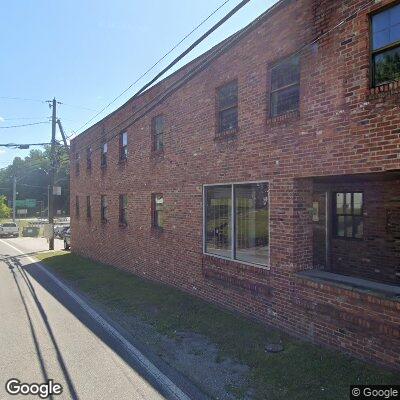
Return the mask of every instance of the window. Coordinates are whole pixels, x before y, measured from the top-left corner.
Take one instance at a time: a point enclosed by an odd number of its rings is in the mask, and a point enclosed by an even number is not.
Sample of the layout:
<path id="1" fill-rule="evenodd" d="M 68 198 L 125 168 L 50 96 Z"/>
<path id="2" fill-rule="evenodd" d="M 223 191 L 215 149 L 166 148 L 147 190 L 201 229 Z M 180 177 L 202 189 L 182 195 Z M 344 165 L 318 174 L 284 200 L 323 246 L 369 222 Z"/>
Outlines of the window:
<path id="1" fill-rule="evenodd" d="M 238 129 L 238 85 L 237 80 L 229 83 L 218 89 L 218 132 L 221 133 Z"/>
<path id="2" fill-rule="evenodd" d="M 213 186 L 206 186 L 204 192 L 205 213 L 204 228 L 204 249 L 206 253 L 222 257 L 264 266 L 269 264 L 269 214 L 268 183 L 255 183 Z"/>
<path id="3" fill-rule="evenodd" d="M 92 148 L 90 147 L 89 146 L 86 150 L 86 165 L 88 170 L 90 170 L 92 166 Z"/>
<path id="4" fill-rule="evenodd" d="M 75 158 L 74 162 L 75 166 L 75 174 L 77 177 L 80 173 L 80 157 L 79 153 L 75 153 Z"/>
<path id="5" fill-rule="evenodd" d="M 295 56 L 283 61 L 271 69 L 271 88 L 270 113 L 271 117 L 275 117 L 291 111 L 299 110 L 300 70 L 299 56 Z"/>
<path id="6" fill-rule="evenodd" d="M 128 155 L 128 139 L 127 132 L 121 132 L 119 136 L 119 157 L 120 161 L 126 160 Z"/>
<path id="7" fill-rule="evenodd" d="M 123 225 L 127 225 L 127 209 L 128 199 L 126 194 L 121 194 L 119 197 L 119 223 Z"/>
<path id="8" fill-rule="evenodd" d="M 75 201 L 75 213 L 77 218 L 79 218 L 80 214 L 79 198 L 79 197 L 77 194 Z"/>
<path id="9" fill-rule="evenodd" d="M 90 196 L 86 196 L 86 209 L 87 219 L 91 219 L 91 200 Z"/>
<path id="10" fill-rule="evenodd" d="M 108 216 L 108 204 L 107 197 L 104 195 L 102 195 L 101 198 L 101 221 L 103 222 L 107 222 Z"/>
<path id="11" fill-rule="evenodd" d="M 163 194 L 153 194 L 152 197 L 152 225 L 157 228 L 163 229 L 164 227 L 164 201 Z"/>
<path id="12" fill-rule="evenodd" d="M 372 55 L 373 77 L 373 85 L 376 86 L 389 82 L 400 79 L 400 3 L 394 6 L 372 16 L 371 20 L 372 34 Z"/>
<path id="13" fill-rule="evenodd" d="M 359 239 L 363 239 L 363 193 L 359 192 L 341 192 L 334 194 L 334 221 L 333 219 L 334 236 L 337 237 Z"/>
<path id="14" fill-rule="evenodd" d="M 101 151 L 101 167 L 105 167 L 107 164 L 107 156 L 108 146 L 107 142 L 106 142 L 102 144 Z"/>
<path id="15" fill-rule="evenodd" d="M 152 121 L 153 141 L 153 150 L 155 151 L 159 151 L 163 150 L 164 144 L 164 117 L 160 115 L 155 117 L 154 117 Z"/>

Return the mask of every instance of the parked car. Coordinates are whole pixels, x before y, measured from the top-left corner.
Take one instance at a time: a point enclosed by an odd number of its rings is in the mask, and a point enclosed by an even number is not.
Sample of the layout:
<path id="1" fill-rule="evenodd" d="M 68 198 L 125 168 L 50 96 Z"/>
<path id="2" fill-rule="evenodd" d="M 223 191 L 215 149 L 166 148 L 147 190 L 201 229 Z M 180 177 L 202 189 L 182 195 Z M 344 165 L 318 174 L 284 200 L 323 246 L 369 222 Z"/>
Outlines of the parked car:
<path id="1" fill-rule="evenodd" d="M 70 249 L 71 239 L 71 231 L 69 226 L 68 228 L 65 232 L 63 236 L 64 238 L 64 248 L 65 250 L 69 250 Z"/>
<path id="2" fill-rule="evenodd" d="M 63 225 L 59 226 L 56 226 L 54 229 L 54 234 L 56 238 L 63 239 L 64 237 L 65 232 L 69 229 L 69 226 Z"/>
<path id="3" fill-rule="evenodd" d="M 9 223 L 5 223 L 0 226 L 0 237 L 18 237 L 19 235 L 19 228 L 17 224 L 13 222 Z"/>

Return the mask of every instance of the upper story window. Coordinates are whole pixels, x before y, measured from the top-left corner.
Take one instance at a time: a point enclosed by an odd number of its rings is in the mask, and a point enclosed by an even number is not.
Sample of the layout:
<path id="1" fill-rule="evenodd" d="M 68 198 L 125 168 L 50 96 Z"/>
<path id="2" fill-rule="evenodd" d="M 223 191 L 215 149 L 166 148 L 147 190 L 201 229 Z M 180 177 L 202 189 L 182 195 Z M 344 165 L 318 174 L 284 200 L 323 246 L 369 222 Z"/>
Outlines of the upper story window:
<path id="1" fill-rule="evenodd" d="M 153 194 L 152 197 L 152 225 L 157 228 L 163 229 L 164 227 L 164 199 L 163 194 Z"/>
<path id="2" fill-rule="evenodd" d="M 107 142 L 104 142 L 101 147 L 101 167 L 105 167 L 107 164 L 107 158 L 108 146 Z"/>
<path id="3" fill-rule="evenodd" d="M 270 110 L 270 116 L 275 117 L 291 111 L 296 111 L 299 109 L 300 87 L 300 64 L 298 56 L 294 56 L 273 67 L 271 71 L 271 87 Z"/>
<path id="4" fill-rule="evenodd" d="M 119 196 L 119 223 L 122 225 L 127 225 L 127 212 L 128 202 L 128 198 L 126 194 L 122 194 L 120 195 Z"/>
<path id="5" fill-rule="evenodd" d="M 204 192 L 205 215 L 204 226 L 204 249 L 206 253 L 226 258 L 264 266 L 269 265 L 269 213 L 268 182 L 248 183 L 243 184 L 206 186 Z"/>
<path id="6" fill-rule="evenodd" d="M 218 131 L 220 133 L 236 130 L 238 127 L 238 85 L 237 81 L 233 81 L 217 89 L 218 91 Z"/>
<path id="7" fill-rule="evenodd" d="M 164 116 L 160 115 L 153 118 L 152 123 L 153 146 L 153 151 L 159 151 L 163 150 L 164 146 Z"/>
<path id="8" fill-rule="evenodd" d="M 103 222 L 107 222 L 108 218 L 108 201 L 106 196 L 104 195 L 102 195 L 101 198 L 101 221 Z"/>
<path id="9" fill-rule="evenodd" d="M 396 80 L 400 80 L 400 3 L 376 14 L 371 16 L 372 36 L 372 54 L 373 76 L 373 87 Z"/>
<path id="10" fill-rule="evenodd" d="M 87 196 L 86 197 L 86 209 L 87 219 L 91 219 L 91 199 L 89 195 Z"/>
<path id="11" fill-rule="evenodd" d="M 80 155 L 79 153 L 75 153 L 74 163 L 75 165 L 75 174 L 77 177 L 80 173 Z"/>
<path id="12" fill-rule="evenodd" d="M 152 124 L 153 136 L 153 150 L 155 151 L 159 151 L 163 150 L 164 146 L 164 116 L 160 115 L 157 115 L 157 116 L 153 118 Z"/>
<path id="13" fill-rule="evenodd" d="M 89 145 L 86 150 L 86 165 L 88 170 L 90 170 L 92 167 L 92 149 Z"/>
<path id="14" fill-rule="evenodd" d="M 128 155 L 128 139 L 127 132 L 121 132 L 119 135 L 119 157 L 120 161 L 126 160 Z"/>
<path id="15" fill-rule="evenodd" d="M 334 198 L 334 215 L 333 222 L 334 236 L 337 237 L 357 239 L 363 239 L 363 192 L 341 192 L 339 193 L 335 193 Z"/>

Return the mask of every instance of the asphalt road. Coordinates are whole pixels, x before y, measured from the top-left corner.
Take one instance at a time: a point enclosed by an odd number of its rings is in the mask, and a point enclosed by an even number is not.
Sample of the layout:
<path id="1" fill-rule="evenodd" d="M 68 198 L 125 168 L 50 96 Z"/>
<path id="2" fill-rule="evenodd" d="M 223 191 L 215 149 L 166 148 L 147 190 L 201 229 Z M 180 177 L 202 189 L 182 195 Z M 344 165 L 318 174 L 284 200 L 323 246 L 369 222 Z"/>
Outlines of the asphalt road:
<path id="1" fill-rule="evenodd" d="M 49 275 L 28 256 L 34 251 L 46 250 L 47 243 L 45 239 L 16 238 L 18 239 L 0 239 L 0 399 L 38 399 L 38 396 L 12 396 L 6 393 L 5 384 L 11 378 L 16 378 L 25 383 L 42 383 L 51 379 L 63 386 L 63 393 L 49 398 L 58 399 L 111 399 L 138 399 L 155 400 L 172 398 L 165 389 L 161 380 L 156 379 L 139 365 L 135 366 L 135 361 L 130 359 L 129 355 L 120 350 L 121 346 L 104 326 L 98 323 L 70 294 L 55 283 Z M 56 248 L 62 248 L 62 241 L 56 241 Z"/>

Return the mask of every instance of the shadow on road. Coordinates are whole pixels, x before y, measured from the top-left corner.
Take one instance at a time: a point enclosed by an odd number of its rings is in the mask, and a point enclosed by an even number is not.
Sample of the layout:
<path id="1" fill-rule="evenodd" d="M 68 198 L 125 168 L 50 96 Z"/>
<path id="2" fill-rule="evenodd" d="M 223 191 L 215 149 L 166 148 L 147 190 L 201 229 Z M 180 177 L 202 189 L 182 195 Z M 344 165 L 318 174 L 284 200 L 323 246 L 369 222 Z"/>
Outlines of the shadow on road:
<path id="1" fill-rule="evenodd" d="M 47 331 L 49 339 L 50 338 L 57 356 L 57 360 L 61 369 L 70 393 L 71 399 L 75 400 L 79 400 L 77 393 L 63 358 L 45 311 L 41 303 L 36 294 L 35 290 L 18 257 L 12 256 L 8 256 L 4 259 L 12 273 L 24 306 L 26 312 L 35 346 L 44 379 L 48 381 L 49 378 L 44 363 L 40 348 L 35 331 L 26 302 L 22 293 L 21 288 L 16 275 L 15 270 L 17 270 L 27 286 L 38 309 Z"/>
<path id="2" fill-rule="evenodd" d="M 171 397 L 161 385 L 147 372 L 145 368 L 138 363 L 126 350 L 122 343 L 116 339 L 96 321 L 67 293 L 63 290 L 34 263 L 22 265 L 20 260 L 32 254 L 28 253 L 16 256 L 6 256 L 2 258 L 9 266 L 22 297 L 21 291 L 15 275 L 15 270 L 18 271 L 32 296 L 39 311 L 53 344 L 56 352 L 58 361 L 65 377 L 72 399 L 77 400 L 78 396 L 58 346 L 45 311 L 35 291 L 31 281 L 32 278 L 38 283 L 84 325 L 117 354 L 138 374 L 163 396 L 167 399 Z M 151 349 L 139 342 L 127 332 L 96 307 L 96 311 L 108 322 L 120 332 L 143 354 L 160 370 L 174 382 L 192 399 L 207 400 L 208 398 L 201 391 L 188 381 L 178 372 L 163 361 L 159 356 L 152 354 Z M 42 368 L 44 378 L 48 379 L 41 355 L 40 350 L 37 344 L 37 352 Z M 25 309 L 29 320 L 33 336 L 35 335 L 33 326 L 30 320 L 29 312 L 25 304 Z M 80 293 L 80 297 L 87 301 L 84 295 Z M 34 339 L 36 345 L 38 341 Z"/>

